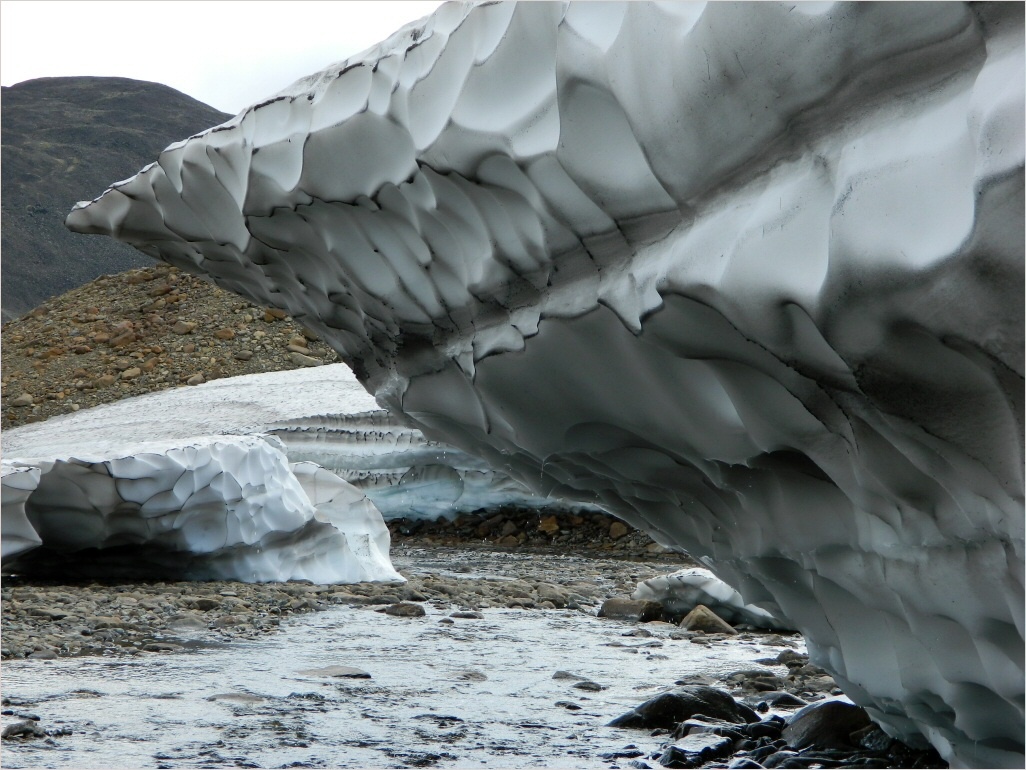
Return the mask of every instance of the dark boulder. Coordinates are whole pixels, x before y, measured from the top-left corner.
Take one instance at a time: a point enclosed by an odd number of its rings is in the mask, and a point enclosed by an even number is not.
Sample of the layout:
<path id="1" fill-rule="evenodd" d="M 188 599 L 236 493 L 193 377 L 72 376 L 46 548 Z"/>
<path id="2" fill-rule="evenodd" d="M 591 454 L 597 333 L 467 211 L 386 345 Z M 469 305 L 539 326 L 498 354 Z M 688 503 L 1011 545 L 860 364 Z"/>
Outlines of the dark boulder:
<path id="1" fill-rule="evenodd" d="M 830 700 L 813 704 L 802 709 L 790 717 L 782 733 L 782 737 L 791 748 L 800 749 L 813 747 L 823 749 L 841 749 L 858 748 L 858 738 L 852 738 L 852 734 L 862 730 L 872 724 L 866 711 L 860 707 L 841 701 Z"/>
<path id="2" fill-rule="evenodd" d="M 611 721 L 608 726 L 647 729 L 661 728 L 672 729 L 685 720 L 699 714 L 737 724 L 760 721 L 758 714 L 748 707 L 736 701 L 726 692 L 710 687 L 694 685 L 681 687 L 658 695 L 644 702 L 631 711 Z"/>

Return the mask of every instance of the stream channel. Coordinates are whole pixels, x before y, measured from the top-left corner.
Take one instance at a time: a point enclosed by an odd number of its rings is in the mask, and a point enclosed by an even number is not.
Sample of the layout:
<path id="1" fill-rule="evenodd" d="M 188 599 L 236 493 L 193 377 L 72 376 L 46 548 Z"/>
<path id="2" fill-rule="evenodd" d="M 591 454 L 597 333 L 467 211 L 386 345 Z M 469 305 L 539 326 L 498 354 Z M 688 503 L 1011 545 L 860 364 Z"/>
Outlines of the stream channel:
<path id="1" fill-rule="evenodd" d="M 638 625 L 576 610 L 481 609 L 482 617 L 440 622 L 455 609 L 426 605 L 426 617 L 393 617 L 361 607 L 341 606 L 288 619 L 276 635 L 251 642 L 214 643 L 201 635 L 191 638 L 186 651 L 124 658 L 94 657 L 4 662 L 2 674 L 3 695 L 15 712 L 36 714 L 45 727 L 71 729 L 71 735 L 3 744 L 2 767 L 135 768 L 310 767 L 314 768 L 469 767 L 610 768 L 618 763 L 612 755 L 631 743 L 648 753 L 661 742 L 644 731 L 608 728 L 606 723 L 684 677 L 706 676 L 714 680 L 781 652 L 780 637 L 758 635 L 703 645 L 670 638 L 670 624 L 647 624 L 651 637 L 626 636 Z M 516 572 L 514 561 L 478 553 L 465 556 L 474 569 L 445 573 L 465 579 Z M 446 565 L 429 551 L 414 551 L 394 560 L 399 570 L 440 572 Z M 588 558 L 530 555 L 531 571 L 586 569 Z M 321 670 L 335 666 L 355 667 L 371 678 L 339 678 Z M 578 679 L 553 676 L 558 671 L 569 672 L 604 688 L 580 689 Z M 792 636 L 784 644 L 805 651 L 800 639 Z"/>

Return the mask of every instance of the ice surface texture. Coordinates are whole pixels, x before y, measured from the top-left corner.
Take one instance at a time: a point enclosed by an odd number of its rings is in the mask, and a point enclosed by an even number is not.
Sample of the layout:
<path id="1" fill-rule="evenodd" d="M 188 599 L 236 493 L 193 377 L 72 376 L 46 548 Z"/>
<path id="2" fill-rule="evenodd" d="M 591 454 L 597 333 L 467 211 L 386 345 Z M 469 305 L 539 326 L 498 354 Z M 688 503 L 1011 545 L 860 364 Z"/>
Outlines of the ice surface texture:
<path id="1" fill-rule="evenodd" d="M 595 510 L 594 506 L 534 494 L 525 485 L 490 467 L 480 459 L 453 446 L 429 440 L 418 430 L 407 427 L 385 410 L 359 413 L 305 417 L 278 422 L 268 427 L 268 432 L 282 440 L 289 459 L 314 462 L 332 471 L 367 495 L 385 519 L 406 518 L 435 520 L 508 506 L 550 511 L 568 511 Z"/>
<path id="2" fill-rule="evenodd" d="M 72 230 L 112 235 L 260 302 L 282 306 L 332 341 L 380 403 L 436 440 L 454 444 L 540 491 L 600 504 L 702 559 L 746 598 L 803 630 L 815 661 L 894 735 L 930 742 L 955 764 L 1023 766 L 1023 9 L 1021 4 L 802 4 L 497 3 L 472 7 L 451 4 L 364 54 L 319 73 L 218 127 L 167 149 L 154 164 L 68 215 Z"/>
<path id="3" fill-rule="evenodd" d="M 404 581 L 388 561 L 389 534 L 380 515 L 364 494 L 314 463 L 289 463 L 278 441 L 254 436 L 199 437 L 180 443 L 147 442 L 115 453 L 63 455 L 3 462 L 3 555 L 6 560 L 41 544 L 54 551 L 71 552 L 131 545 L 140 559 L 152 561 L 157 572 L 187 579 L 231 579 L 249 582 L 307 579 L 319 584 L 370 581 Z"/>

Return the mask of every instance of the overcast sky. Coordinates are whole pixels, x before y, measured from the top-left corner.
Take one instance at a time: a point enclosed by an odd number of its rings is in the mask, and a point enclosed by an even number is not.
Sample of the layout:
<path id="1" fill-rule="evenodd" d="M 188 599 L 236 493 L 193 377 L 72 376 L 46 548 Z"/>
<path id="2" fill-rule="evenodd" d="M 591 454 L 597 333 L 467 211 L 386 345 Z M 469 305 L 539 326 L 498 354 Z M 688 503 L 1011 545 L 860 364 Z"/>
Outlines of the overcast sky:
<path id="1" fill-rule="evenodd" d="M 232 115 L 303 77 L 381 41 L 404 24 L 432 13 L 440 2 L 293 0 L 138 0 L 134 2 L 87 0 L 44 2 L 38 0 L 3 0 L 0 4 L 0 82 L 5 86 L 40 77 L 93 75 L 119 76 L 165 84 Z"/>

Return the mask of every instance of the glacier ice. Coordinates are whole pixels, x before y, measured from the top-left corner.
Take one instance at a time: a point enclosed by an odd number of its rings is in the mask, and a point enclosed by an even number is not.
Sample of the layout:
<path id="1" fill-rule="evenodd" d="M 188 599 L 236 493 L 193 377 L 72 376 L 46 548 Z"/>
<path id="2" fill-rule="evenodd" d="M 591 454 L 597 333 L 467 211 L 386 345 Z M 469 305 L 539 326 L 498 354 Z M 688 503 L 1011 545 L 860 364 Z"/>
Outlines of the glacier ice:
<path id="1" fill-rule="evenodd" d="M 453 444 L 539 492 L 606 507 L 670 545 L 686 548 L 752 602 L 801 629 L 814 659 L 889 732 L 913 743 L 928 741 L 955 765 L 1023 766 L 1023 671 L 1023 5 L 1017 4 L 907 3 L 503 3 L 446 6 L 368 51 L 316 74 L 219 126 L 168 148 L 147 168 L 70 212 L 68 226 L 80 232 L 108 234 L 263 303 L 285 308 L 332 343 L 380 404 L 431 439 Z"/>
<path id="2" fill-rule="evenodd" d="M 389 535 L 381 516 L 363 493 L 314 463 L 289 463 L 278 441 L 260 436 L 208 436 L 177 442 L 144 442 L 113 452 L 80 452 L 3 461 L 3 558 L 8 565 L 40 544 L 52 552 L 71 554 L 91 553 L 98 562 L 185 579 L 231 579 L 251 582 L 305 579 L 319 584 L 371 581 L 404 582 L 388 561 Z"/>
<path id="3" fill-rule="evenodd" d="M 408 427 L 387 412 L 379 411 L 294 418 L 276 422 L 267 427 L 267 433 L 281 439 L 290 460 L 314 462 L 332 471 L 367 495 L 387 521 L 398 518 L 423 519 L 454 518 L 458 515 L 505 507 L 551 511 L 597 510 L 597 506 L 540 496 L 502 472 L 490 467 L 480 459 L 453 446 L 427 439 L 420 431 Z"/>
<path id="4" fill-rule="evenodd" d="M 42 541 L 25 512 L 25 504 L 32 492 L 38 487 L 40 479 L 40 469 L 32 466 L 19 467 L 4 462 L 0 468 L 0 489 L 2 493 L 0 508 L 0 559 L 5 561 L 17 555 L 38 547 Z"/>
<path id="5" fill-rule="evenodd" d="M 777 619 L 759 607 L 746 603 L 740 593 L 718 578 L 710 570 L 699 568 L 686 568 L 666 575 L 661 575 L 641 581 L 632 595 L 632 599 L 658 602 L 668 611 L 675 614 L 685 615 L 700 604 L 708 608 L 721 618 L 731 624 L 748 624 L 760 628 L 784 630 L 793 630 L 791 624 Z"/>
<path id="6" fill-rule="evenodd" d="M 196 386 L 148 394 L 7 431 L 2 439 L 5 458 L 76 452 L 121 452 L 129 436 L 176 442 L 217 431 L 221 435 L 268 435 L 278 437 L 290 462 L 314 462 L 339 476 L 365 494 L 385 519 L 449 517 L 502 506 L 575 511 L 594 507 L 543 497 L 461 449 L 430 440 L 380 409 L 344 364 L 226 378 Z"/>

